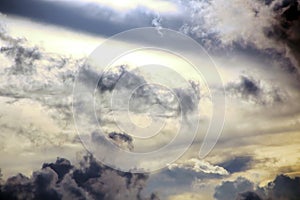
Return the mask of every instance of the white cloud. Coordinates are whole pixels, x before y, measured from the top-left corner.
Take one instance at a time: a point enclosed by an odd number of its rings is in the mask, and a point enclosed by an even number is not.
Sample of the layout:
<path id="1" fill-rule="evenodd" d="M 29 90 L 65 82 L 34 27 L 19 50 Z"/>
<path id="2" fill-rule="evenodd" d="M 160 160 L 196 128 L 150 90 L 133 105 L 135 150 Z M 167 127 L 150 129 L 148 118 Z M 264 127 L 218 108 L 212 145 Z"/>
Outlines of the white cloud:
<path id="1" fill-rule="evenodd" d="M 215 174 L 225 176 L 225 175 L 229 175 L 228 171 L 223 168 L 219 166 L 215 166 L 203 160 L 201 160 L 193 158 L 194 159 L 191 159 L 182 163 L 174 163 L 169 165 L 168 167 L 172 172 L 172 170 L 181 169 L 188 171 L 192 171 L 198 173 Z"/>
<path id="2" fill-rule="evenodd" d="M 196 36 L 200 38 L 208 36 L 212 34 L 216 34 L 218 39 L 220 39 L 223 45 L 230 45 L 234 42 L 245 43 L 253 43 L 258 48 L 277 48 L 278 44 L 264 35 L 264 28 L 269 27 L 274 21 L 271 7 L 265 6 L 263 1 L 239 0 L 226 1 L 218 0 L 207 1 L 203 0 L 199 1 L 192 0 L 181 4 L 186 8 L 187 15 L 189 12 L 189 19 L 187 20 L 187 24 L 182 27 L 182 31 Z"/>

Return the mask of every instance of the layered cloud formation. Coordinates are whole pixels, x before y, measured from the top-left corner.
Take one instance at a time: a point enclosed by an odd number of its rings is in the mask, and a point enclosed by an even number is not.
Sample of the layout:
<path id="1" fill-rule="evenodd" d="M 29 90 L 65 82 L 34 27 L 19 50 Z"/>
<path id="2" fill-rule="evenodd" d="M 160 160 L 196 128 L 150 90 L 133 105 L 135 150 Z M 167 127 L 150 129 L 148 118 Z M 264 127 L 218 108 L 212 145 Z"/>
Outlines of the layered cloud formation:
<path id="1" fill-rule="evenodd" d="M 0 12 L 79 31 L 105 36 L 110 36 L 121 31 L 136 27 L 151 26 L 170 28 L 180 31 L 191 36 L 204 46 L 209 53 L 215 57 L 224 78 L 228 102 L 227 123 L 224 129 L 224 135 L 207 161 L 195 159 L 184 159 L 180 162 L 170 165 L 168 169 L 150 176 L 139 174 L 123 173 L 96 163 L 92 157 L 86 157 L 81 166 L 77 168 L 65 159 L 59 159 L 54 163 L 45 164 L 29 178 L 22 175 L 11 177 L 1 187 L 2 197 L 66 199 L 70 197 L 80 199 L 102 198 L 107 199 L 145 199 L 141 193 L 146 181 L 149 181 L 149 199 L 156 199 L 156 195 L 150 195 L 153 190 L 163 193 L 166 199 L 171 194 L 183 193 L 177 198 L 206 199 L 197 193 L 193 196 L 185 193 L 191 191 L 191 186 L 196 182 L 206 189 L 211 189 L 223 179 L 241 175 L 247 177 L 225 182 L 216 187 L 214 197 L 218 200 L 275 199 L 295 199 L 299 197 L 299 178 L 290 178 L 281 174 L 265 186 L 257 186 L 257 182 L 283 172 L 294 175 L 299 175 L 299 162 L 295 158 L 299 153 L 299 129 L 300 125 L 299 92 L 300 85 L 299 66 L 300 45 L 299 0 L 268 0 L 262 1 L 240 0 L 225 1 L 218 0 L 164 1 L 161 5 L 170 5 L 171 11 L 162 6 L 158 14 L 153 7 L 153 1 L 144 5 L 139 1 L 130 7 L 117 7 L 114 2 L 103 1 L 77 2 L 72 5 L 66 1 L 5 0 L 1 3 Z M 3 171 L 24 164 L 30 172 L 33 166 L 27 167 L 26 161 L 35 166 L 51 154 L 66 154 L 64 147 L 69 148 L 72 153 L 82 150 L 79 139 L 73 132 L 72 123 L 71 100 L 72 88 L 78 67 L 83 66 L 83 59 L 48 53 L 40 47 L 32 45 L 25 39 L 14 38 L 1 27 L 0 34 L 1 53 L 0 86 L 1 113 L 0 118 L 2 139 L 0 145 L 3 158 Z M 135 100 L 131 106 L 135 114 L 139 114 L 151 107 L 157 107 L 154 117 L 174 119 L 179 116 L 178 105 L 173 94 L 168 93 L 163 87 L 149 86 L 140 87 L 135 94 Z M 103 96 L 109 96 L 114 89 L 123 92 L 147 81 L 144 77 L 121 65 L 114 71 L 106 73 L 98 83 L 98 92 Z M 188 117 L 193 110 L 198 108 L 200 88 L 195 82 L 190 82 L 190 88 L 173 87 L 185 106 L 182 111 Z M 132 151 L 136 149 L 134 138 L 124 132 L 106 129 L 107 138 L 122 148 Z M 87 79 L 92 83 L 98 82 L 98 72 L 86 70 Z M 106 112 L 101 118 L 108 126 L 113 120 L 105 104 L 101 104 Z M 115 84 L 122 76 L 125 80 L 120 87 Z M 187 157 L 196 157 L 198 148 Z M 94 139 L 104 140 L 95 134 Z M 16 162 L 21 156 L 24 161 Z M 15 172 L 24 168 L 14 168 Z M 257 179 L 257 174 L 263 175 Z"/>

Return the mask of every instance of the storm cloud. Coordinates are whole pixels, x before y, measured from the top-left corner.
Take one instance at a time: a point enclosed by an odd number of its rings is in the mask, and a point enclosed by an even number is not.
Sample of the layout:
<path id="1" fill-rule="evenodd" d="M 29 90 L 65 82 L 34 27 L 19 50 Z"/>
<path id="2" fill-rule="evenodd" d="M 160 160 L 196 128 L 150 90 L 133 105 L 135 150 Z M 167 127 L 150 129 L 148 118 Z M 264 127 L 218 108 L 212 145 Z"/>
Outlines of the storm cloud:
<path id="1" fill-rule="evenodd" d="M 285 175 L 278 175 L 274 180 L 270 182 L 264 187 L 260 187 L 248 180 L 244 178 L 240 177 L 234 181 L 224 181 L 221 185 L 216 187 L 214 197 L 218 200 L 226 200 L 230 199 L 243 200 L 270 200 L 268 199 L 277 200 L 287 199 L 290 200 L 297 200 L 300 195 L 300 177 L 291 178 Z"/>
<path id="2" fill-rule="evenodd" d="M 277 23 L 272 26 L 271 28 L 266 31 L 267 36 L 276 39 L 278 39 L 289 46 L 293 51 L 292 52 L 296 56 L 294 57 L 299 58 L 300 48 L 299 50 L 300 42 L 300 5 L 299 7 L 300 2 L 297 0 L 286 0 L 282 1 L 274 1 L 274 5 L 273 9 L 276 14 Z M 299 59 L 297 59 L 298 61 L 299 63 Z"/>
<path id="3" fill-rule="evenodd" d="M 154 193 L 147 198 L 142 196 L 141 193 L 145 185 L 148 175 L 144 174 L 134 174 L 127 172 L 127 173 L 114 170 L 99 163 L 94 159 L 92 155 L 88 155 L 83 158 L 78 167 L 73 166 L 68 160 L 58 157 L 55 163 L 45 163 L 41 170 L 33 172 L 32 176 L 29 178 L 21 174 L 8 178 L 7 181 L 0 186 L 0 195 L 1 199 L 49 199 L 53 200 L 60 199 L 97 199 L 122 200 L 127 199 L 129 200 L 138 199 L 136 200 L 159 199 Z"/>

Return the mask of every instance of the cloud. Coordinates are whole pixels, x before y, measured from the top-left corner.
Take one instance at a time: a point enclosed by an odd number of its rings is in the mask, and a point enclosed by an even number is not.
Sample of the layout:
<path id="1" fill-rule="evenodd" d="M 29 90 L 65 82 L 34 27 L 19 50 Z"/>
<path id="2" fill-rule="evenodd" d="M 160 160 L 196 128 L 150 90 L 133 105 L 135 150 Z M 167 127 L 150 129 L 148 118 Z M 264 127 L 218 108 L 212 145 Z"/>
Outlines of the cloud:
<path id="1" fill-rule="evenodd" d="M 295 200 L 299 198 L 300 194 L 300 178 L 298 177 L 296 177 L 293 179 L 287 176 L 283 175 L 280 175 L 276 177 L 274 181 L 270 182 L 268 185 L 268 196 L 275 200 L 284 199 Z"/>
<path id="2" fill-rule="evenodd" d="M 169 165 L 168 169 L 170 170 L 168 171 L 175 172 L 175 174 L 177 170 L 182 171 L 180 170 L 193 173 L 197 174 L 198 172 L 200 176 L 200 178 L 202 173 L 205 174 L 214 174 L 222 176 L 225 176 L 229 174 L 225 169 L 219 166 L 215 166 L 203 160 L 193 159 L 191 159 L 187 161 L 182 163 L 176 163 Z"/>
<path id="3" fill-rule="evenodd" d="M 295 200 L 299 198 L 300 194 L 300 178 L 298 177 L 294 178 L 294 179 L 284 175 L 278 175 L 275 180 L 270 182 L 264 187 L 260 187 L 255 185 L 255 184 L 244 178 L 240 177 L 234 181 L 226 181 L 221 184 L 215 188 L 215 192 L 214 197 L 218 200 L 226 200 L 230 199 L 245 200 L 270 200 L 268 199 L 277 200 Z"/>
<path id="4" fill-rule="evenodd" d="M 202 0 L 193 0 L 189 1 L 181 1 L 181 6 L 185 9 L 184 22 L 179 30 L 184 33 L 189 35 L 194 38 L 207 49 L 210 53 L 224 56 L 224 52 L 233 52 L 238 53 L 242 51 L 246 54 L 252 54 L 258 56 L 277 57 L 276 60 L 280 60 L 280 64 L 285 71 L 295 74 L 299 78 L 299 61 L 297 62 L 299 55 L 299 10 L 297 0 L 258 1 L 246 0 L 237 0 L 229 1 L 225 3 L 221 0 L 214 0 L 210 1 Z"/>
<path id="5" fill-rule="evenodd" d="M 238 198 L 237 196 L 236 200 L 263 200 L 254 192 L 248 192 L 250 191 L 247 192 L 238 194 Z"/>
<path id="6" fill-rule="evenodd" d="M 252 76 L 246 75 L 241 75 L 238 81 L 228 83 L 225 87 L 226 92 L 228 92 L 230 96 L 240 98 L 252 103 L 264 105 L 268 105 L 276 103 L 281 103 L 286 100 L 287 96 L 284 91 L 281 90 L 275 86 L 266 83 L 265 81 L 253 78 Z"/>
<path id="7" fill-rule="evenodd" d="M 184 193 L 172 196 L 169 197 L 168 200 L 206 200 L 211 198 L 207 195 L 200 194 L 195 192 L 196 193 L 191 193 L 185 192 L 187 193 Z"/>
<path id="8" fill-rule="evenodd" d="M 101 93 L 107 92 L 111 92 L 116 89 L 120 94 L 122 90 L 126 96 L 127 93 L 123 91 L 133 92 L 132 97 L 130 103 L 130 111 L 139 113 L 154 107 L 158 105 L 160 109 L 156 109 L 154 115 L 165 117 L 172 116 L 170 117 L 175 117 L 181 113 L 185 115 L 189 112 L 194 112 L 198 108 L 198 104 L 200 99 L 200 90 L 199 85 L 195 82 L 189 80 L 188 88 L 169 88 L 174 92 L 171 92 L 163 86 L 152 84 L 145 79 L 139 72 L 134 71 L 130 71 L 127 66 L 117 66 L 112 70 L 103 73 L 98 83 L 98 87 Z M 125 101 L 125 105 L 118 105 L 118 108 L 122 109 L 127 107 Z M 88 77 L 92 77 L 91 75 Z"/>
<path id="9" fill-rule="evenodd" d="M 167 199 L 166 195 L 167 196 L 174 195 L 174 199 L 178 194 L 180 197 L 181 193 L 184 199 L 185 196 L 183 193 L 190 192 L 196 188 L 198 189 L 202 187 L 211 180 L 218 180 L 226 177 L 230 174 L 227 170 L 217 165 L 213 165 L 206 161 L 197 159 L 193 159 L 177 161 L 171 164 L 165 169 L 157 173 L 151 174 L 147 183 L 147 190 L 154 191 L 158 193 L 163 199 Z M 203 192 L 207 193 L 206 189 L 209 189 L 204 187 Z M 193 191 L 196 193 L 199 191 Z M 198 197 L 198 195 L 195 196 Z"/>
<path id="10" fill-rule="evenodd" d="M 8 180 L 0 186 L 0 197 L 3 199 L 49 199 L 53 200 L 58 199 L 70 199 L 70 198 L 78 200 L 89 199 L 98 199 L 131 200 L 135 199 L 140 200 L 152 199 L 153 200 L 158 198 L 154 193 L 147 198 L 142 196 L 141 192 L 149 175 L 143 174 L 134 174 L 117 171 L 96 162 L 92 155 L 87 155 L 81 162 L 79 167 L 75 167 L 67 160 L 59 157 L 55 163 L 45 163 L 41 170 L 33 172 L 32 176 L 28 178 L 21 174 L 8 178 Z"/>
<path id="11" fill-rule="evenodd" d="M 75 60 L 71 58 L 55 54 L 48 53 L 41 48 L 30 44 L 26 39 L 11 37 L 1 24 L 0 37 L 1 44 L 0 53 L 1 64 L 0 77 L 1 84 L 0 89 L 0 97 L 5 100 L 7 106 L 15 109 L 19 108 L 23 110 L 29 105 L 35 105 L 34 109 L 26 113 L 29 115 L 35 111 L 42 113 L 45 119 L 45 116 L 53 120 L 56 128 L 58 127 L 68 129 L 72 120 L 71 99 L 73 84 L 77 67 L 81 65 L 82 59 Z M 44 140 L 38 140 L 48 138 L 46 134 L 42 134 L 45 130 L 47 134 L 49 130 L 39 129 L 33 119 L 31 124 L 26 124 L 25 120 L 19 127 L 15 124 L 13 127 L 7 124 L 2 128 L 12 129 L 14 133 L 20 133 L 24 136 L 26 136 L 36 144 L 42 144 Z M 35 134 L 41 134 L 41 137 L 31 136 Z M 59 136 L 60 139 L 65 141 L 66 137 Z M 53 122 L 48 121 L 47 126 Z M 49 143 L 50 139 L 46 142 Z"/>
<path id="12" fill-rule="evenodd" d="M 298 0 L 282 0 L 278 1 L 278 0 L 273 2 L 273 8 L 277 20 L 275 24 L 273 24 L 273 26 L 268 29 L 266 33 L 268 37 L 276 39 L 281 41 L 286 44 L 291 48 L 292 52 L 299 63 L 299 59 L 297 59 L 297 57 L 299 58 L 300 49 L 299 50 L 300 38 L 300 21 L 299 23 L 300 15 L 300 9 L 299 4 L 300 4 Z"/>
<path id="13" fill-rule="evenodd" d="M 239 178 L 234 181 L 235 182 L 227 181 L 223 182 L 221 185 L 216 187 L 214 195 L 214 198 L 218 200 L 235 200 L 239 193 L 247 192 L 248 191 L 252 191 L 254 188 L 254 184 L 245 178 L 239 177 Z"/>
<path id="14" fill-rule="evenodd" d="M 72 145 L 81 141 L 75 140 L 75 136 L 71 127 L 73 119 L 71 106 L 73 85 L 76 73 L 79 67 L 86 67 L 82 74 L 87 87 L 98 86 L 97 94 L 99 94 L 101 99 L 107 100 L 98 104 L 104 111 L 100 116 L 100 121 L 104 123 L 104 128 L 108 138 L 128 149 L 133 150 L 133 139 L 129 140 L 128 133 L 114 129 L 110 129 L 109 124 L 114 121 L 108 106 L 112 90 L 116 90 L 122 97 L 116 100 L 122 101 L 125 97 L 126 92 L 133 90 L 138 86 L 142 86 L 134 92 L 130 107 L 134 114 L 141 115 L 150 110 L 152 117 L 162 119 L 179 118 L 181 114 L 188 119 L 189 115 L 197 110 L 200 97 L 200 89 L 197 83 L 190 81 L 186 81 L 186 87 L 180 87 L 176 85 L 170 91 L 164 87 L 150 83 L 146 78 L 140 75 L 138 71 L 130 70 L 123 65 L 115 67 L 115 70 L 104 73 L 99 81 L 98 72 L 93 71 L 83 64 L 83 60 L 79 59 L 77 60 L 57 54 L 50 54 L 39 47 L 32 46 L 29 42 L 24 39 L 16 39 L 12 37 L 4 30 L 1 34 L 3 45 L 1 48 L 1 60 L 4 59 L 3 67 L 0 71 L 0 79 L 2 83 L 0 87 L 0 92 L 1 98 L 10 99 L 8 104 L 5 100 L 4 105 L 10 108 L 20 107 L 29 109 L 24 118 L 37 109 L 39 113 L 37 118 L 31 117 L 29 122 L 20 120 L 20 127 L 13 123 L 7 123 L 11 120 L 2 119 L 5 138 L 10 138 L 7 133 L 7 129 L 19 138 L 18 140 L 26 139 L 27 149 L 32 145 L 40 145 L 42 148 L 57 145 L 62 146 L 62 144 Z M 43 127 L 37 127 L 37 121 L 40 120 L 40 116 L 46 116 L 45 124 L 49 125 L 51 122 L 55 126 L 54 130 Z M 128 106 L 126 100 L 117 105 L 121 112 Z M 103 138 L 98 138 L 96 134 L 91 130 L 93 141 L 103 141 Z M 15 119 L 19 115 L 10 111 L 10 118 Z M 158 140 L 164 142 L 167 134 L 171 135 L 166 131 L 166 135 L 162 135 L 163 140 Z M 174 124 L 170 123 L 172 128 L 174 128 Z M 62 134 L 67 129 L 68 133 Z M 3 146 L 8 145 L 3 141 Z M 150 144 L 158 144 L 155 141 Z M 30 108 L 33 104 L 34 109 Z M 113 131 L 118 134 L 112 134 Z"/>
<path id="15" fill-rule="evenodd" d="M 200 42 L 208 47 L 214 48 L 213 45 L 218 45 L 215 47 L 222 45 L 229 46 L 235 43 L 252 43 L 259 48 L 266 48 L 274 47 L 272 40 L 266 40 L 263 31 L 264 27 L 272 22 L 272 10 L 267 6 L 265 6 L 263 1 L 256 1 L 246 0 L 248 1 L 235 0 L 225 3 L 219 0 L 207 1 L 200 1 L 192 0 L 186 2 L 182 1 L 182 5 L 186 7 L 188 17 L 182 29 L 186 33 L 188 33 L 200 40 Z"/>
<path id="16" fill-rule="evenodd" d="M 239 172 L 247 170 L 251 167 L 251 164 L 253 160 L 251 156 L 238 156 L 231 159 L 225 161 L 219 164 L 218 165 L 222 167 L 228 171 L 230 173 L 232 173 Z"/>
<path id="17" fill-rule="evenodd" d="M 42 167 L 42 169 L 49 167 L 50 168 L 55 171 L 58 176 L 58 180 L 61 181 L 63 178 L 73 167 L 70 162 L 66 159 L 62 158 L 57 158 L 56 162 L 54 163 L 44 163 Z"/>
<path id="18" fill-rule="evenodd" d="M 120 12 L 126 12 L 133 11 L 139 9 L 144 9 L 150 11 L 156 12 L 169 13 L 176 12 L 178 8 L 177 7 L 174 3 L 170 1 L 154 0 L 148 0 L 147 2 L 138 0 L 126 0 L 121 4 L 116 0 L 109 0 L 111 1 L 105 0 L 90 0 L 82 2 L 83 1 L 79 0 L 77 2 L 82 4 L 86 2 L 90 2 L 99 5 L 105 6 L 112 9 L 116 10 Z M 71 0 L 61 0 L 67 2 Z M 52 0 L 47 0 L 50 1 L 54 1 Z"/>
<path id="19" fill-rule="evenodd" d="M 96 1 L 61 1 L 46 1 L 26 0 L 22 1 L 14 0 L 4 0 L 1 4 L 0 12 L 6 14 L 15 15 L 37 21 L 51 24 L 83 32 L 89 32 L 87 33 L 106 36 L 110 36 L 129 29 L 147 26 L 151 26 L 152 19 L 155 14 L 154 11 L 146 7 L 138 7 L 130 12 L 122 12 L 109 0 L 106 4 Z M 172 4 L 168 2 L 167 3 Z"/>
<path id="20" fill-rule="evenodd" d="M 134 147 L 132 143 L 133 139 L 131 136 L 125 133 L 120 133 L 113 132 L 109 133 L 109 138 L 111 139 L 120 146 L 126 144 L 128 145 L 126 145 L 129 150 L 133 150 Z"/>
<path id="21" fill-rule="evenodd" d="M 114 87 L 118 86 L 118 89 L 124 89 L 122 88 L 131 89 L 136 89 L 134 88 L 143 84 L 147 84 L 144 78 L 139 76 L 133 72 L 128 71 L 127 67 L 125 66 L 118 66 L 116 70 L 115 68 L 114 71 L 110 70 L 110 71 L 104 73 L 101 77 L 98 83 L 98 87 L 101 92 L 103 92 L 107 91 L 111 92 L 116 88 Z"/>

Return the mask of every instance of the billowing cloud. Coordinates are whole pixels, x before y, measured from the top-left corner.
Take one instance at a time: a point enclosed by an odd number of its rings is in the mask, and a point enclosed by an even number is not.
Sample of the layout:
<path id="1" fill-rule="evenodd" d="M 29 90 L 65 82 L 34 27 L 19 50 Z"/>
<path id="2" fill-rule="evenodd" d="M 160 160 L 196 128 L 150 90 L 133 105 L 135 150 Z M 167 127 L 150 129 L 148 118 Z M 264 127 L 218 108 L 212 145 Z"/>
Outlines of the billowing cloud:
<path id="1" fill-rule="evenodd" d="M 7 181 L 0 186 L 0 195 L 1 199 L 49 199 L 53 200 L 60 199 L 70 199 L 70 198 L 78 200 L 89 199 L 97 199 L 122 200 L 126 199 L 131 200 L 136 199 L 138 200 L 155 199 L 159 198 L 154 194 L 147 198 L 142 196 L 141 192 L 145 186 L 148 175 L 144 174 L 136 174 L 120 172 L 105 166 L 97 162 L 92 155 L 87 155 L 81 162 L 79 167 L 75 167 L 67 160 L 62 158 L 58 158 L 55 163 L 45 163 L 41 170 L 33 172 L 32 176 L 29 178 L 21 174 L 8 178 Z"/>
<path id="2" fill-rule="evenodd" d="M 216 187 L 215 191 L 214 198 L 218 200 L 232 200 L 236 199 L 237 195 L 244 192 L 251 191 L 254 189 L 254 184 L 245 178 L 239 177 L 238 179 L 233 182 L 229 181 L 226 181 L 221 184 L 221 185 Z"/>
<path id="3" fill-rule="evenodd" d="M 200 173 L 207 174 L 213 174 L 223 176 L 229 175 L 229 173 L 223 168 L 219 166 L 215 166 L 203 160 L 193 159 L 191 159 L 187 161 L 182 163 L 176 163 L 169 165 L 168 169 L 172 172 L 176 172 L 177 170 L 181 171 L 180 170 L 188 172 L 198 174 L 196 173 L 202 174 Z M 201 177 L 201 176 L 202 175 L 198 176 Z M 193 177 L 198 177 L 196 176 L 195 176 Z"/>
<path id="4" fill-rule="evenodd" d="M 171 194 L 175 195 L 174 198 L 178 195 L 182 194 L 182 197 L 184 193 L 193 191 L 196 188 L 202 187 L 210 180 L 218 180 L 229 176 L 229 172 L 225 169 L 217 165 L 210 164 L 210 163 L 204 160 L 201 160 L 194 158 L 187 160 L 181 160 L 169 165 L 168 168 L 156 173 L 150 175 L 147 188 L 151 191 L 156 191 L 162 198 Z M 205 188 L 203 193 L 206 193 Z M 198 191 L 194 191 L 197 194 Z"/>

